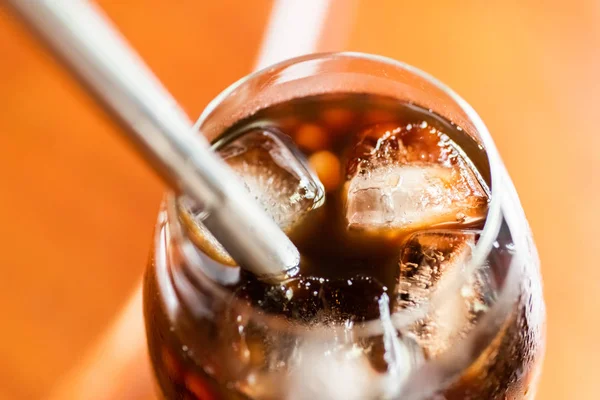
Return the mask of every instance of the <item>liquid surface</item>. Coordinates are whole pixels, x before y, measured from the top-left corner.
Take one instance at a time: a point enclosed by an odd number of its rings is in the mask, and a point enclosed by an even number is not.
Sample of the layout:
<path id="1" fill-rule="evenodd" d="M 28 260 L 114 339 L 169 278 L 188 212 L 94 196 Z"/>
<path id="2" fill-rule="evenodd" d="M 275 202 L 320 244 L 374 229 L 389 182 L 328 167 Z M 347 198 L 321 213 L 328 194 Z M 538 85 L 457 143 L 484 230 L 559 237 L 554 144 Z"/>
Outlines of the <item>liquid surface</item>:
<path id="1" fill-rule="evenodd" d="M 395 292 L 401 275 L 400 256 L 408 239 L 417 232 L 430 229 L 477 230 L 482 228 L 487 210 L 489 187 L 486 153 L 478 143 L 458 127 L 424 109 L 389 98 L 356 94 L 343 95 L 323 95 L 293 100 L 261 111 L 231 128 L 215 141 L 215 148 L 242 179 L 248 189 L 288 234 L 301 253 L 300 277 L 273 288 L 246 273 L 233 290 L 241 297 L 270 313 L 309 322 L 325 314 L 343 322 L 348 319 L 361 321 L 380 317 L 378 302 L 382 294 L 390 292 L 392 307 L 398 308 Z M 222 248 L 217 252 L 206 247 L 208 232 L 201 228 L 195 241 L 226 264 L 234 264 Z M 294 153 L 288 149 L 292 140 L 307 159 L 309 171 L 293 161 Z"/>

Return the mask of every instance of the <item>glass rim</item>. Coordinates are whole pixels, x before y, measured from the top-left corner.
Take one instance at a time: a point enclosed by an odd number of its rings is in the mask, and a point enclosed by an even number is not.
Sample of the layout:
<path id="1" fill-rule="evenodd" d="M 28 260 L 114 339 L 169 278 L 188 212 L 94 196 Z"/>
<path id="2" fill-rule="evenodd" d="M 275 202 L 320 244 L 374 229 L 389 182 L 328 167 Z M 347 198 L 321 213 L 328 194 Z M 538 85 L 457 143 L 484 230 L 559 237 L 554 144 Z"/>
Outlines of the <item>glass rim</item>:
<path id="1" fill-rule="evenodd" d="M 460 275 L 464 279 L 458 279 L 443 289 L 440 294 L 458 291 L 466 278 L 484 263 L 493 246 L 501 227 L 502 220 L 501 193 L 503 168 L 501 160 L 489 131 L 475 110 L 461 97 L 448 86 L 431 75 L 411 65 L 384 56 L 355 52 L 328 52 L 310 54 L 285 60 L 244 76 L 222 91 L 207 105 L 194 125 L 194 129 L 200 132 L 203 124 L 221 104 L 239 88 L 258 78 L 304 62 L 337 58 L 344 59 L 360 59 L 381 63 L 404 70 L 424 80 L 440 90 L 453 101 L 473 125 L 485 149 L 489 164 L 491 180 L 491 197 L 486 220 L 478 241 L 472 251 L 471 258 Z M 274 329 L 306 336 L 311 335 L 330 337 L 337 335 L 341 332 L 348 332 L 349 328 L 326 326 L 308 329 L 305 325 L 295 324 L 280 316 L 257 313 L 254 307 L 249 307 L 254 311 L 252 317 L 258 319 Z M 184 228 L 177 217 L 176 195 L 170 192 L 165 199 L 168 218 L 176 233 L 183 240 L 184 251 L 185 260 L 190 266 L 201 262 L 193 253 L 194 246 L 188 238 Z M 428 313 L 430 302 L 407 313 L 391 313 L 394 329 L 399 330 L 404 329 Z M 381 324 L 379 318 L 356 324 L 350 329 L 355 337 L 370 336 L 381 333 Z M 232 295 L 229 291 L 207 276 L 208 288 L 219 296 Z M 435 231 L 444 231 L 441 227 Z M 506 284 L 511 284 L 511 280 L 507 280 Z"/>

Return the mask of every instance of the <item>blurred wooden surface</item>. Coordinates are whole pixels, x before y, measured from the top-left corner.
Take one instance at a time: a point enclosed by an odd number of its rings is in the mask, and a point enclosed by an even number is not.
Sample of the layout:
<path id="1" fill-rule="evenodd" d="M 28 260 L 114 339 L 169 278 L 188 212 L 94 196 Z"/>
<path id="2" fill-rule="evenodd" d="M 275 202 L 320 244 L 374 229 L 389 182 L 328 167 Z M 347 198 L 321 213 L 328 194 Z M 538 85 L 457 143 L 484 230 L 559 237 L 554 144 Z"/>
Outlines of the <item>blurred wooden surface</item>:
<path id="1" fill-rule="evenodd" d="M 378 5 L 362 0 L 346 49 L 382 54 L 411 63 L 435 75 L 455 89 L 478 110 L 494 136 L 514 180 L 531 223 L 540 252 L 548 311 L 548 349 L 538 398 L 543 399 L 596 399 L 596 362 L 600 352 L 596 331 L 600 326 L 600 316 L 595 305 L 600 295 L 600 271 L 597 267 L 600 183 L 600 142 L 595 119 L 600 98 L 600 5 L 597 1 L 543 2 L 435 1 L 426 3 L 380 0 Z M 59 67 L 0 8 L 0 180 L 2 187 L 0 199 L 0 304 L 4 305 L 0 327 L 0 399 L 37 399 L 46 396 L 52 385 L 77 363 L 127 299 L 143 271 L 162 188 L 160 183 L 119 140 L 112 125 Z M 271 4 L 270 0 L 214 2 L 139 0 L 99 2 L 192 117 L 198 115 L 207 102 L 223 88 L 251 70 Z"/>

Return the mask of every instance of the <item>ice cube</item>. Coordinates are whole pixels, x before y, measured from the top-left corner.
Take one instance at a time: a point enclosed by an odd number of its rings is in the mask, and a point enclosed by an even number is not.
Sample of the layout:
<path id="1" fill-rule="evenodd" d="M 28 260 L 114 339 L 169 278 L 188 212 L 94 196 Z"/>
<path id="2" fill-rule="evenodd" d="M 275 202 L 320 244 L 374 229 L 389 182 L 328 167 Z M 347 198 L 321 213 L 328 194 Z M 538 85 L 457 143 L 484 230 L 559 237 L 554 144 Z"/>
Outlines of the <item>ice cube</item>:
<path id="1" fill-rule="evenodd" d="M 400 274 L 395 291 L 394 312 L 409 312 L 420 307 L 428 306 L 427 316 L 416 322 L 410 329 L 419 345 L 423 348 L 424 354 L 429 357 L 435 356 L 450 346 L 456 338 L 466 334 L 473 326 L 477 319 L 485 309 L 484 289 L 476 274 L 465 277 L 464 273 L 479 234 L 477 231 L 433 231 L 414 234 L 405 245 L 401 253 L 399 264 Z"/>
<path id="2" fill-rule="evenodd" d="M 298 362 L 290 372 L 289 386 L 287 399 L 296 400 L 330 399 L 351 400 L 366 400 L 378 398 L 378 389 L 375 385 L 379 382 L 377 375 L 371 367 L 364 355 L 363 349 L 355 345 L 337 346 L 333 343 L 314 343 L 308 342 L 299 349 Z"/>
<path id="3" fill-rule="evenodd" d="M 284 231 L 289 229 L 307 213 L 324 203 L 324 189 L 318 178 L 310 170 L 303 155 L 297 150 L 289 137 L 274 129 L 252 129 L 234 137 L 224 139 L 215 143 L 214 148 L 237 174 L 248 191 Z M 179 202 L 194 222 L 195 234 L 194 241 L 199 247 L 214 258 L 226 264 L 235 265 L 231 258 L 217 241 L 201 223 L 203 210 L 195 210 L 189 199 L 184 196 Z"/>
<path id="4" fill-rule="evenodd" d="M 244 133 L 240 136 L 228 142 L 217 143 L 219 153 L 241 178 L 248 190 L 264 208 L 267 213 L 279 224 L 282 229 L 288 229 L 306 213 L 322 204 L 324 199 L 324 190 L 321 183 L 308 167 L 303 155 L 297 150 L 289 137 L 274 129 L 255 129 Z"/>
<path id="5" fill-rule="evenodd" d="M 351 343 L 335 335 L 328 339 L 319 335 L 301 338 L 289 333 L 271 329 L 244 316 L 241 308 L 231 308 L 229 321 L 236 321 L 232 326 L 222 326 L 222 332 L 231 332 L 228 340 L 236 351 L 233 358 L 238 365 L 244 365 L 247 376 L 243 379 L 242 390 L 253 395 L 263 394 L 267 398 L 305 399 L 319 397 L 337 399 L 369 399 L 377 372 L 370 366 L 364 347 L 357 343 Z M 307 334 L 314 328 L 334 326 L 338 329 L 351 329 L 353 325 L 349 321 L 349 310 L 341 311 L 336 294 L 345 287 L 356 288 L 355 297 L 360 297 L 360 291 L 373 284 L 362 277 L 338 282 L 316 277 L 296 277 L 276 286 L 252 278 L 236 291 L 235 297 L 259 308 L 264 312 L 283 316 L 298 324 L 295 329 L 305 328 Z M 313 337 L 319 338 L 316 342 L 310 341 Z M 389 307 L 386 302 L 386 308 L 389 315 Z M 351 390 L 349 384 L 356 385 Z"/>
<path id="6" fill-rule="evenodd" d="M 298 339 L 293 336 L 287 337 L 280 332 L 269 330 L 263 325 L 250 322 L 233 310 L 232 317 L 238 325 L 233 328 L 223 327 L 223 331 L 231 331 L 233 340 L 228 341 L 235 345 L 237 365 L 251 365 L 254 372 L 245 379 L 252 379 L 251 390 L 256 390 L 256 383 L 261 382 L 260 387 L 266 387 L 265 375 L 285 373 L 278 381 L 277 390 L 284 388 L 286 380 L 290 387 L 288 397 L 279 393 L 272 398 L 341 398 L 345 399 L 392 398 L 400 389 L 409 373 L 420 358 L 420 349 L 411 338 L 402 335 L 394 328 L 390 313 L 390 300 L 386 288 L 374 279 L 363 275 L 358 275 L 347 279 L 330 279 L 314 277 L 296 277 L 277 285 L 272 285 L 253 278 L 248 281 L 235 292 L 236 298 L 247 302 L 267 313 L 287 317 L 296 324 L 295 329 L 305 328 L 307 333 L 320 328 L 331 328 L 330 332 L 334 334 L 324 341 L 325 336 L 318 335 L 307 338 L 319 338 L 318 343 Z M 365 321 L 379 325 L 375 335 L 354 336 L 353 328 L 362 327 Z"/>
<path id="7" fill-rule="evenodd" d="M 335 340 L 329 343 L 306 343 L 299 348 L 297 361 L 291 371 L 291 391 L 293 399 L 311 399 L 316 398 L 339 399 L 368 399 L 395 398 L 415 364 L 420 361 L 420 350 L 408 339 L 400 335 L 394 327 L 390 317 L 389 300 L 387 293 L 379 295 L 377 303 L 380 310 L 379 322 L 383 335 L 356 338 L 351 334 L 345 336 L 345 340 Z M 347 329 L 352 329 L 352 324 L 346 325 Z"/>
<path id="8" fill-rule="evenodd" d="M 480 179 L 447 135 L 423 122 L 419 124 L 395 125 L 377 125 L 362 132 L 350 154 L 347 170 L 348 180 L 345 185 L 346 215 L 348 227 L 353 229 L 390 230 L 400 233 L 420 228 L 484 218 L 488 200 L 487 192 Z"/>
<path id="9" fill-rule="evenodd" d="M 477 233 L 473 232 L 448 232 L 440 231 L 438 232 L 422 232 L 414 235 L 404 244 L 399 263 L 400 276 L 396 289 L 398 297 L 397 307 L 408 308 L 421 305 L 427 302 L 439 285 L 443 284 L 444 280 L 452 279 L 459 273 L 471 257 L 471 250 L 474 245 Z"/>

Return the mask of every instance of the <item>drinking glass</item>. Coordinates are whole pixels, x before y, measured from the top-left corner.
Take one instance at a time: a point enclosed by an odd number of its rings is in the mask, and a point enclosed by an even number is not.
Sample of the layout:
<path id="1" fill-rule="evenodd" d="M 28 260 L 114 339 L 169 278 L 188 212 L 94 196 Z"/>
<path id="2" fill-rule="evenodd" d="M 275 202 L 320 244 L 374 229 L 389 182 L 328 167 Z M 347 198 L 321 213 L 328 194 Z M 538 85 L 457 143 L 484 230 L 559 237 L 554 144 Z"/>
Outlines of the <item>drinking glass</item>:
<path id="1" fill-rule="evenodd" d="M 240 278 L 240 268 L 221 264 L 193 243 L 174 193 L 165 196 L 158 218 L 152 251 L 144 282 L 144 309 L 149 350 L 160 394 L 167 399 L 491 399 L 533 399 L 545 345 L 545 312 L 537 253 L 527 221 L 512 183 L 489 132 L 477 113 L 451 89 L 431 76 L 407 64 L 379 56 L 355 53 L 329 53 L 305 56 L 285 61 L 247 76 L 226 89 L 207 106 L 197 123 L 198 132 L 213 140 L 237 122 L 271 105 L 302 97 L 335 93 L 363 93 L 390 97 L 425 108 L 458 126 L 482 148 L 488 157 L 476 167 L 489 184 L 491 197 L 485 226 L 477 234 L 477 242 L 457 273 L 449 276 L 434 292 L 428 302 L 410 310 L 399 309 L 378 319 L 347 327 L 306 327 L 278 316 L 267 314 L 237 299 L 228 287 Z M 478 305 L 477 318 L 467 331 L 449 329 L 449 334 L 434 336 L 427 350 L 414 337 L 424 320 L 437 320 L 445 314 L 447 323 L 467 301 L 469 284 L 474 280 L 480 283 L 485 301 Z M 383 347 L 393 361 L 385 371 L 365 373 L 361 350 L 366 343 Z M 414 241 L 425 235 L 453 235 L 461 232 L 434 231 L 416 234 Z"/>

